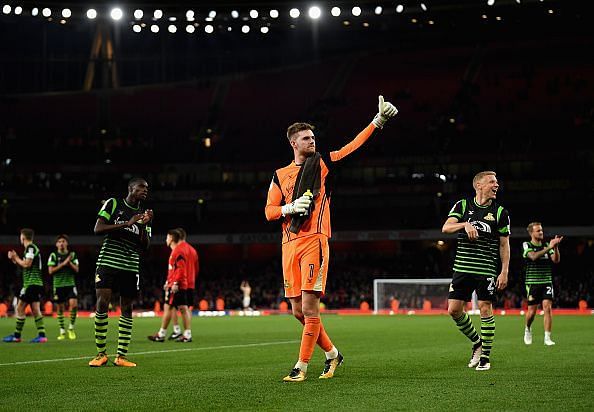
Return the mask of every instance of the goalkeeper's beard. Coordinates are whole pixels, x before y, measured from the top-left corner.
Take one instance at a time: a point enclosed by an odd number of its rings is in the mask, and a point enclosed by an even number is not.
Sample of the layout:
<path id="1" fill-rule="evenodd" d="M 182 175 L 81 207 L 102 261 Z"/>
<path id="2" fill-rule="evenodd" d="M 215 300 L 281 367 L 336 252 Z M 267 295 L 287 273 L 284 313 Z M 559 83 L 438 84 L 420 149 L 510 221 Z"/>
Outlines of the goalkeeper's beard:
<path id="1" fill-rule="evenodd" d="M 315 146 L 305 149 L 307 150 L 302 153 L 302 155 L 306 157 L 309 157 L 315 154 L 316 151 Z"/>

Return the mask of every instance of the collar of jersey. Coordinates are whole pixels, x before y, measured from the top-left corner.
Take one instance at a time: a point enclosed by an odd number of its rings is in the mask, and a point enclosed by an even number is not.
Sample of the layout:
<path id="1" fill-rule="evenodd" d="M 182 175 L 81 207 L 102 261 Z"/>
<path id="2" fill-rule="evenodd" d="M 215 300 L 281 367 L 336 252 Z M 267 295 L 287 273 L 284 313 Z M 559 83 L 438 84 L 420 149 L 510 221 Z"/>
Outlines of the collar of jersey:
<path id="1" fill-rule="evenodd" d="M 139 209 L 139 205 L 138 207 L 134 207 L 128 204 L 124 198 L 123 200 L 125 205 L 130 208 L 134 210 L 138 210 Z"/>
<path id="2" fill-rule="evenodd" d="M 493 203 L 484 206 L 477 203 L 476 198 L 477 197 L 473 197 L 473 202 L 475 205 L 476 206 L 480 208 L 488 208 Z"/>

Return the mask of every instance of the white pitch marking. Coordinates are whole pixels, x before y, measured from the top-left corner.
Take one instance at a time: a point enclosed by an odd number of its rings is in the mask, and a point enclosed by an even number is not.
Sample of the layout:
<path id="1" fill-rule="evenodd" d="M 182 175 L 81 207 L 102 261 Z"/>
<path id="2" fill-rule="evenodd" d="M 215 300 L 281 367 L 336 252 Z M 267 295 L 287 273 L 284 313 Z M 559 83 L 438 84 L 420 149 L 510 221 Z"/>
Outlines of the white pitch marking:
<path id="1" fill-rule="evenodd" d="M 301 342 L 298 340 L 293 340 L 289 341 L 269 342 L 235 345 L 229 345 L 205 347 L 194 348 L 174 349 L 130 353 L 130 355 L 145 355 L 176 352 L 199 351 L 225 349 L 246 348 L 264 346 L 278 345 Z M 93 356 L 86 356 L 82 357 L 64 358 L 26 361 L 13 362 L 7 363 L 0 363 L 0 366 L 11 366 L 33 364 L 57 362 L 89 359 Z"/>

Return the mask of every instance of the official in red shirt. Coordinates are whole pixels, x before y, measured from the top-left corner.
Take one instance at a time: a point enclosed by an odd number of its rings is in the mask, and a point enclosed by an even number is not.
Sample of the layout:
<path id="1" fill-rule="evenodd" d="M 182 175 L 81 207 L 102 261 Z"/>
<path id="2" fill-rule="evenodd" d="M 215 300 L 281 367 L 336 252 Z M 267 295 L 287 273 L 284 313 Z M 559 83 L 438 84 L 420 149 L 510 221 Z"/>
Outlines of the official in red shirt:
<path id="1" fill-rule="evenodd" d="M 168 274 L 166 282 L 164 286 L 165 293 L 164 304 L 164 313 L 160 330 L 154 335 L 148 337 L 151 341 L 164 342 L 167 328 L 172 318 L 176 324 L 175 315 L 178 309 L 181 313 L 184 329 L 183 335 L 179 336 L 176 340 L 179 342 L 192 342 L 191 325 L 191 312 L 189 307 L 193 302 L 195 280 L 198 268 L 198 255 L 195 249 L 185 241 L 186 234 L 184 230 L 180 228 L 168 230 L 166 241 L 167 246 L 171 249 L 168 265 Z"/>

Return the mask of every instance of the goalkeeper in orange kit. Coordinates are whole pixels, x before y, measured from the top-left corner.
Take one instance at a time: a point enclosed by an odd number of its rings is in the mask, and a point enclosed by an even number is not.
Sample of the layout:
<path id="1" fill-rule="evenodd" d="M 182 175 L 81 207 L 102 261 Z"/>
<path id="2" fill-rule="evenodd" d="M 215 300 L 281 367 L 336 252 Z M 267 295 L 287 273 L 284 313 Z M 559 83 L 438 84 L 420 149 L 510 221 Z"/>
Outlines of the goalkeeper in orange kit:
<path id="1" fill-rule="evenodd" d="M 330 203 L 331 189 L 330 180 L 332 164 L 341 160 L 362 146 L 375 130 L 383 127 L 387 120 L 396 115 L 398 111 L 393 105 L 379 96 L 379 110 L 372 122 L 351 141 L 339 150 L 321 154 L 317 152 L 313 126 L 307 123 L 294 123 L 287 129 L 287 137 L 293 150 L 294 160 L 287 166 L 276 170 L 269 188 L 265 212 L 267 220 L 282 219 L 282 259 L 285 295 L 290 300 L 294 316 L 304 325 L 302 335 L 299 358 L 293 369 L 283 380 L 287 382 L 299 382 L 305 380 L 309 362 L 312 356 L 316 343 L 324 350 L 326 357 L 325 367 L 319 379 L 333 378 L 336 369 L 343 361 L 343 356 L 333 344 L 325 330 L 320 319 L 320 298 L 324 295 L 327 276 L 329 257 L 328 240 L 331 236 L 330 215 Z"/>

